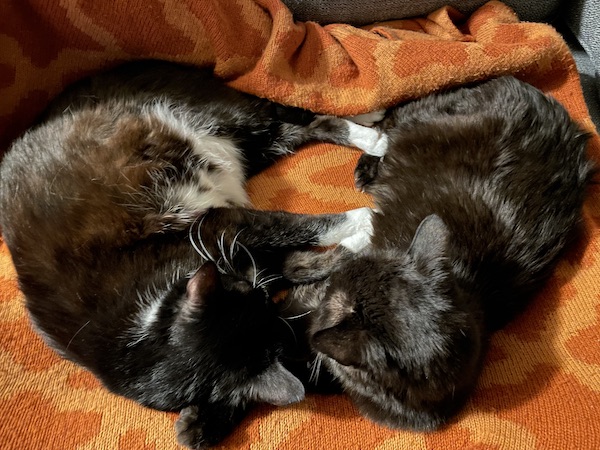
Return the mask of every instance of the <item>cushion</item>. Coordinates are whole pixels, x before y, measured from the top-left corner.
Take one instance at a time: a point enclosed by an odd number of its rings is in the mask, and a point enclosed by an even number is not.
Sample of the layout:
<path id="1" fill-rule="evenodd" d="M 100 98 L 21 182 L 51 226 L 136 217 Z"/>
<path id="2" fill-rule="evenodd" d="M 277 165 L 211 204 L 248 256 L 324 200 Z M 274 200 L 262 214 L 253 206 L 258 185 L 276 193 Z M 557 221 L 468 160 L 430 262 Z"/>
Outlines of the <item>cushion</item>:
<path id="1" fill-rule="evenodd" d="M 487 2 L 484 0 L 423 0 L 419 1 L 409 0 L 385 0 L 373 1 L 341 0 L 283 0 L 298 20 L 307 21 L 315 21 L 323 24 L 332 23 L 348 23 L 356 25 L 362 25 L 374 22 L 414 17 L 428 14 L 437 9 L 447 5 L 454 7 L 464 14 L 470 14 Z M 508 0 L 504 3 L 513 8 L 522 20 L 533 21 L 537 22 L 550 20 L 555 14 L 560 4 L 560 0 L 539 0 L 535 1 L 513 0 Z"/>

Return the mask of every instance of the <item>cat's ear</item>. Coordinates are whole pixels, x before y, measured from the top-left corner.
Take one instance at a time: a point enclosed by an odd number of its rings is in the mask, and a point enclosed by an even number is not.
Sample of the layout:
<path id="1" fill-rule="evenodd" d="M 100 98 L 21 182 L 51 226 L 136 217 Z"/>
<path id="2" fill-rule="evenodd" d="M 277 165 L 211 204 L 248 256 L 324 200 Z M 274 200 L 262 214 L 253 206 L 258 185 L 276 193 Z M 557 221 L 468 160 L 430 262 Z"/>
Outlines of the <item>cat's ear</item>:
<path id="1" fill-rule="evenodd" d="M 365 345 L 366 331 L 359 328 L 354 325 L 348 320 L 344 320 L 338 325 L 316 332 L 311 339 L 311 344 L 314 349 L 332 358 L 342 365 L 360 367 L 363 362 L 363 354 L 362 349 Z"/>
<path id="2" fill-rule="evenodd" d="M 421 269 L 427 270 L 435 269 L 439 262 L 445 259 L 450 237 L 450 233 L 446 225 L 439 216 L 433 214 L 428 216 L 421 222 L 416 231 L 412 242 L 408 251 L 409 254 Z"/>
<path id="3" fill-rule="evenodd" d="M 252 380 L 249 387 L 250 396 L 254 401 L 272 404 L 278 406 L 282 406 L 300 401 L 304 398 L 305 392 L 303 384 L 289 371 L 279 362 L 276 362 Z"/>
<path id="4" fill-rule="evenodd" d="M 193 276 L 188 281 L 186 289 L 186 307 L 190 308 L 199 307 L 203 305 L 209 299 L 219 290 L 221 285 L 218 270 L 215 264 L 209 261 L 203 264 Z"/>

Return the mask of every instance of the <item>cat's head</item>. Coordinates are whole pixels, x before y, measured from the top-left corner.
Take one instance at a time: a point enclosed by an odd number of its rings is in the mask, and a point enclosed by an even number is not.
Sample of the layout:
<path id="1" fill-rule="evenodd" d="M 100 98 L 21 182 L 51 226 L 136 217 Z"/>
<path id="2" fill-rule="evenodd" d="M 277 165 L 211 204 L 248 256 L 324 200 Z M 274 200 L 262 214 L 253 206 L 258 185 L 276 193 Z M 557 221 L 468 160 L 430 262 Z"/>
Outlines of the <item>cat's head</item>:
<path id="1" fill-rule="evenodd" d="M 451 272 L 451 264 L 447 254 L 450 233 L 443 221 L 433 214 L 421 222 L 408 251 L 373 253 L 348 259 L 330 278 L 327 291 L 313 320 L 310 334 L 311 344 L 365 415 L 378 422 L 394 427 L 405 427 L 417 429 L 436 429 L 464 395 L 477 372 L 480 350 L 478 325 L 462 299 Z"/>
<path id="2" fill-rule="evenodd" d="M 173 288 L 157 315 L 155 322 L 148 330 L 147 344 L 150 352 L 155 351 L 156 362 L 150 379 L 164 382 L 164 387 L 158 386 L 147 390 L 149 397 L 141 402 L 157 408 L 175 404 L 183 405 L 196 403 L 227 404 L 234 408 L 254 402 L 264 402 L 276 405 L 283 405 L 299 401 L 304 397 L 303 384 L 278 361 L 281 351 L 281 333 L 286 332 L 268 292 L 264 288 L 238 276 L 220 273 L 214 263 L 206 262 L 191 277 Z M 156 340 L 156 346 L 152 345 L 152 335 L 163 336 L 164 341 Z"/>

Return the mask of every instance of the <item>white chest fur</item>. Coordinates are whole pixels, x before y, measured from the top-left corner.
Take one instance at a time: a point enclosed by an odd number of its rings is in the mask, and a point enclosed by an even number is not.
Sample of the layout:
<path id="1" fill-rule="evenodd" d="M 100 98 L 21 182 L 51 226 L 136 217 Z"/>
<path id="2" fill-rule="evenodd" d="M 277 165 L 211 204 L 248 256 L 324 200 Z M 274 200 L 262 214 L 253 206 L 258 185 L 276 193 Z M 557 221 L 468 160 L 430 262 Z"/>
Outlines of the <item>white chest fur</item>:
<path id="1" fill-rule="evenodd" d="M 157 102 L 151 106 L 150 113 L 183 139 L 191 143 L 193 151 L 203 163 L 197 170 L 196 174 L 187 181 L 174 183 L 168 180 L 164 183 L 165 189 L 162 196 L 165 200 L 165 211 L 186 211 L 194 214 L 212 207 L 233 206 L 247 206 L 250 202 L 245 190 L 244 160 L 240 150 L 232 139 L 220 136 L 215 136 L 211 131 L 211 123 L 199 123 L 193 115 L 163 102 Z"/>

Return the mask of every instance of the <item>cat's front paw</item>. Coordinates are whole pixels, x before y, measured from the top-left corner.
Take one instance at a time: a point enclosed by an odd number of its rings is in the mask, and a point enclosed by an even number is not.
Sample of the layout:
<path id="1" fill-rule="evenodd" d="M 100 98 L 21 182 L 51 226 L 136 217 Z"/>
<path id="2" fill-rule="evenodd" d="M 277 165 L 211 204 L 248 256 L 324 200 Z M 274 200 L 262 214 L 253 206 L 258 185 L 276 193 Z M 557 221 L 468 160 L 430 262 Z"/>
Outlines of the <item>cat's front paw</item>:
<path id="1" fill-rule="evenodd" d="M 203 428 L 198 426 L 199 415 L 197 406 L 189 406 L 180 411 L 180 415 L 175 424 L 175 429 L 178 443 L 189 448 L 198 449 L 208 448 L 209 445 L 204 441 L 201 430 Z"/>
<path id="2" fill-rule="evenodd" d="M 387 153 L 388 147 L 388 138 L 387 134 L 376 129 L 367 127 L 348 121 L 347 120 L 348 138 L 348 144 L 357 148 L 370 155 L 381 157 Z"/>
<path id="3" fill-rule="evenodd" d="M 354 233 L 341 240 L 339 245 L 354 253 L 357 253 L 369 246 L 373 232 L 373 223 L 372 223 L 374 211 L 370 208 L 359 208 L 359 209 L 348 211 L 346 214 L 350 215 L 351 220 L 354 224 Z"/>
<path id="4" fill-rule="evenodd" d="M 318 245 L 323 246 L 328 246 L 340 244 L 341 240 L 349 237 L 363 230 L 372 228 L 371 221 L 371 216 L 372 208 L 364 207 L 347 211 L 339 216 L 341 219 L 320 236 Z"/>
<path id="5" fill-rule="evenodd" d="M 219 427 L 214 427 L 203 418 L 198 406 L 190 406 L 181 410 L 180 415 L 175 424 L 175 429 L 178 443 L 189 448 L 196 450 L 201 450 L 208 449 L 218 444 L 227 435 L 228 431 L 223 432 Z"/>
<path id="6" fill-rule="evenodd" d="M 366 186 L 370 184 L 377 176 L 379 164 L 381 158 L 363 153 L 359 159 L 354 172 L 354 180 L 356 188 L 363 192 Z"/>
<path id="7" fill-rule="evenodd" d="M 367 231 L 362 231 L 342 240 L 339 245 L 345 248 L 353 253 L 359 253 L 370 245 L 372 233 Z"/>
<path id="8" fill-rule="evenodd" d="M 283 272 L 284 278 L 295 284 L 302 284 L 313 283 L 327 278 L 336 267 L 342 256 L 342 252 L 336 248 L 321 252 L 313 251 L 296 251 L 289 254 L 284 262 Z"/>

